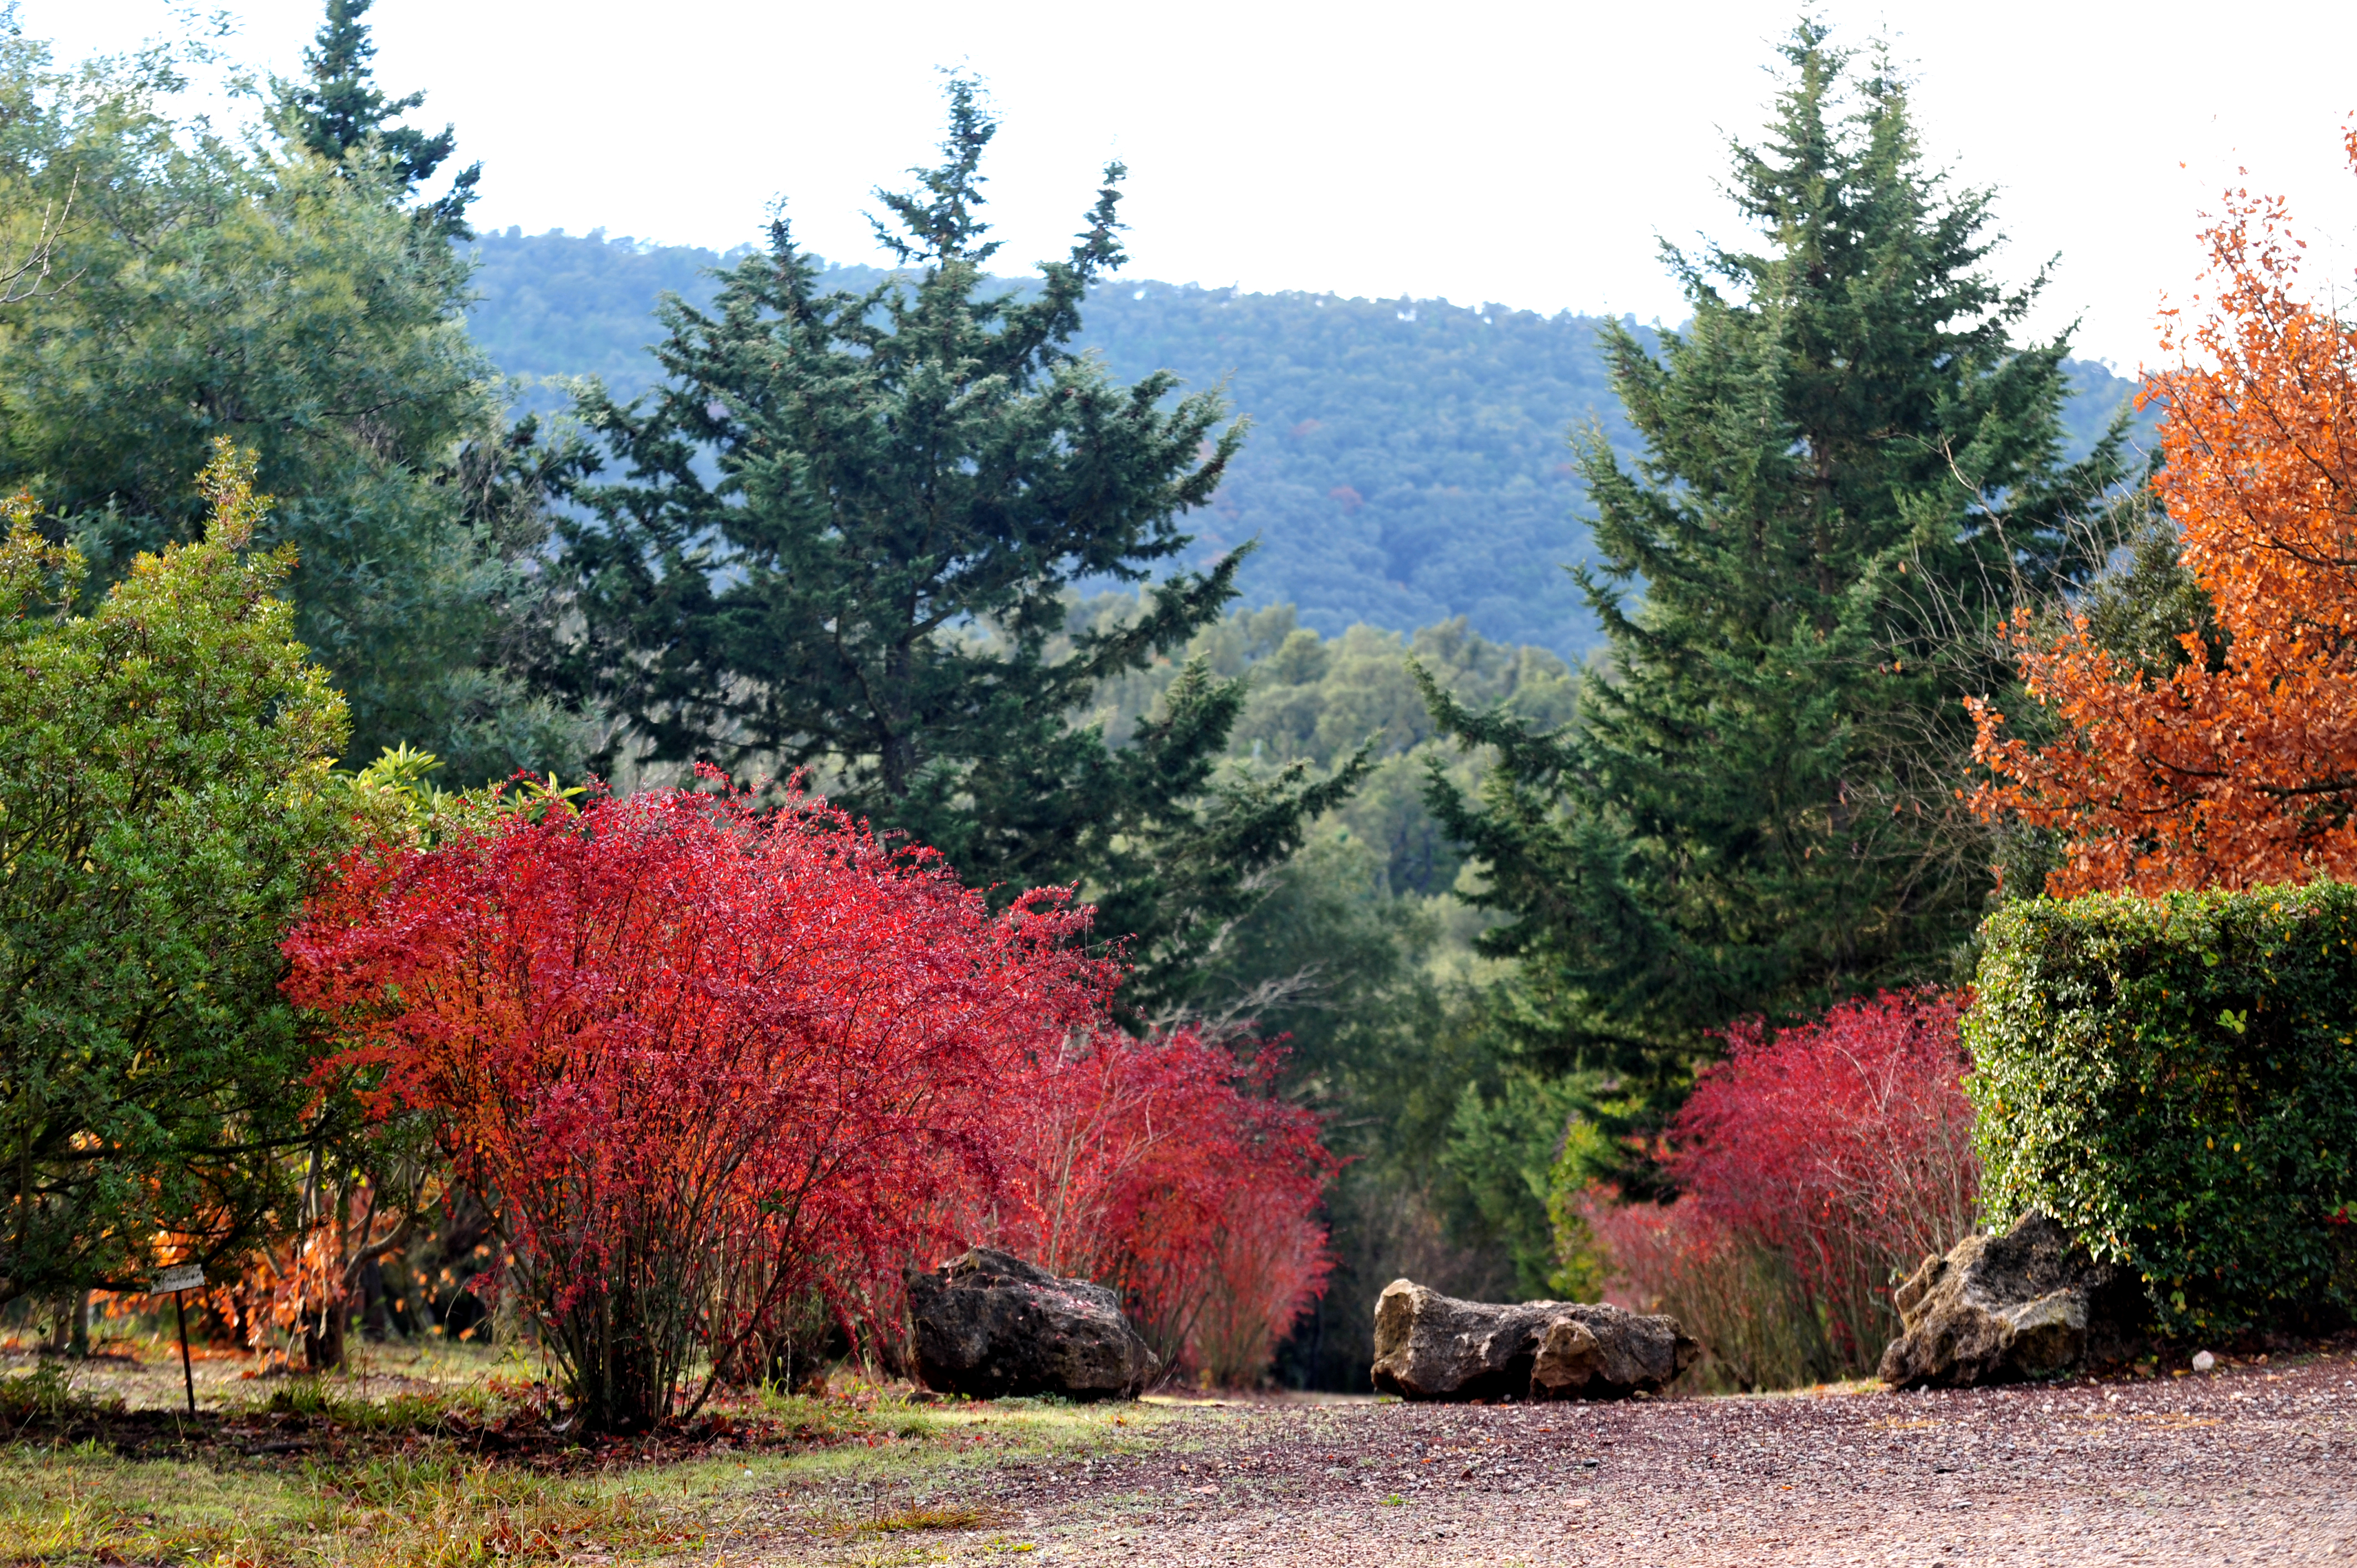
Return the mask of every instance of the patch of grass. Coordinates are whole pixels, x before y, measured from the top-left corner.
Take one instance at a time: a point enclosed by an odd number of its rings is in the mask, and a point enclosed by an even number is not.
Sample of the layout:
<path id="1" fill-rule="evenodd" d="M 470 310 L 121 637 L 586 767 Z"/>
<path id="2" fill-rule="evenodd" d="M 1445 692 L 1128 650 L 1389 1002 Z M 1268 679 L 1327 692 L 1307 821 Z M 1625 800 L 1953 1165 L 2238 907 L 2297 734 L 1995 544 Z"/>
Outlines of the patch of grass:
<path id="1" fill-rule="evenodd" d="M 317 1375 L 291 1377 L 264 1393 L 225 1399 L 226 1412 L 233 1417 L 257 1415 L 289 1415 L 324 1420 L 349 1431 L 375 1434 L 431 1431 L 455 1419 L 485 1422 L 515 1400 L 504 1400 L 481 1384 L 458 1384 L 420 1391 L 407 1391 L 374 1398 L 363 1397 L 338 1385 L 339 1380 Z"/>
<path id="2" fill-rule="evenodd" d="M 126 1461 L 93 1443 L 69 1447 L 16 1445 L 0 1451 L 0 1561 L 51 1563 L 187 1560 L 261 1561 L 256 1543 L 283 1527 L 300 1505 L 300 1496 L 283 1477 L 267 1471 L 221 1470 L 182 1461 Z"/>
<path id="3" fill-rule="evenodd" d="M 975 1503 L 937 1502 L 910 1505 L 865 1520 L 850 1521 L 837 1528 L 837 1533 L 853 1536 L 924 1531 L 970 1530 L 995 1528 L 1013 1518 L 1008 1509 Z"/>
<path id="4" fill-rule="evenodd" d="M 554 1477 L 445 1454 L 408 1454 L 344 1466 L 314 1465 L 298 1473 L 233 1465 L 124 1460 L 94 1444 L 72 1447 L 0 1450 L 0 1562 L 58 1563 L 199 1562 L 252 1568 L 468 1568 L 499 1562 L 553 1562 L 589 1555 L 643 1555 L 701 1546 L 702 1528 L 651 1505 L 642 1493 L 593 1478 Z"/>
<path id="5" fill-rule="evenodd" d="M 811 1527 L 837 1538 L 844 1563 L 935 1562 L 957 1531 L 1006 1531 L 1013 1522 L 987 1482 L 996 1468 L 1135 1454 L 1180 1436 L 1170 1423 L 1203 1419 L 1172 1408 L 1043 1401 L 920 1403 L 876 1389 L 832 1398 L 770 1391 L 728 1404 L 751 1444 L 619 1471 L 548 1470 L 468 1455 L 447 1429 L 544 1402 L 548 1392 L 520 1360 L 438 1351 L 432 1357 L 378 1352 L 350 1377 L 271 1377 L 224 1389 L 226 1413 L 380 1440 L 318 1444 L 307 1460 L 243 1455 L 225 1441 L 206 1458 L 131 1459 L 100 1444 L 0 1446 L 0 1564 L 31 1561 L 84 1567 L 125 1562 L 213 1568 L 452 1568 L 708 1554 L 729 1548 L 738 1518 L 773 1519 L 780 1498 Z M 0 1386 L 0 1402 L 34 1413 L 92 1408 L 71 1368 L 40 1369 Z M 1002 1534 L 981 1548 L 996 1556 L 1020 1539 Z"/>
<path id="6" fill-rule="evenodd" d="M 551 1477 L 448 1455 L 399 1456 L 314 1474 L 318 1490 L 303 1523 L 311 1534 L 332 1539 L 339 1568 L 454 1568 L 498 1561 L 556 1561 L 591 1553 L 612 1555 L 701 1544 L 703 1534 L 657 1512 L 639 1495 L 585 1479 Z"/>

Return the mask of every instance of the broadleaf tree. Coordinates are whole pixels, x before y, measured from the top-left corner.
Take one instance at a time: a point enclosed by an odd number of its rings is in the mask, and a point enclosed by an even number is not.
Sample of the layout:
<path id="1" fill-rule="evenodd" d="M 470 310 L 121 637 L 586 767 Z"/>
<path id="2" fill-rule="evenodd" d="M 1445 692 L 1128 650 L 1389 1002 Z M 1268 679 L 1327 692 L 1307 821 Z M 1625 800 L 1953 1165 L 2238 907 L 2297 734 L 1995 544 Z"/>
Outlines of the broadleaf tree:
<path id="1" fill-rule="evenodd" d="M 213 511 L 203 541 L 141 556 L 86 616 L 72 610 L 82 566 L 77 553 L 42 539 L 29 497 L 12 501 L 0 561 L 0 1129 L 9 1206 L 0 1237 L 0 1302 L 98 1287 L 139 1291 L 155 1265 L 188 1259 L 220 1266 L 262 1240 L 287 1205 L 292 1153 L 312 1135 L 307 1044 L 277 988 L 284 969 L 277 944 L 326 858 L 340 849 L 365 811 L 331 769 L 348 725 L 345 703 L 293 635 L 294 612 L 282 595 L 292 552 L 251 547 L 267 500 L 252 495 L 252 458 L 222 443 L 202 480 Z"/>
<path id="2" fill-rule="evenodd" d="M 1243 686 L 1190 670 L 1124 746 L 1076 717 L 1108 682 L 1178 649 L 1233 596 L 1237 553 L 1201 572 L 1171 566 L 1190 542 L 1178 519 L 1211 499 L 1244 434 L 1212 392 L 1183 394 L 1163 372 L 1124 386 L 1071 347 L 1088 290 L 1124 261 L 1116 209 L 1123 167 L 1113 164 L 1068 257 L 1041 263 L 1037 288 L 1014 292 L 989 279 L 980 162 L 996 127 L 972 81 L 952 79 L 943 160 L 908 192 L 881 192 L 877 232 L 901 266 L 866 292 L 819 292 L 820 263 L 775 220 L 766 247 L 725 273 L 709 311 L 666 302 L 659 389 L 627 407 L 594 391 L 580 406 L 622 477 L 576 488 L 586 516 L 562 527 L 576 635 L 554 660 L 569 694 L 628 717 L 640 762 L 713 762 L 748 776 L 808 768 L 839 804 L 942 851 L 970 883 L 1015 890 L 1077 882 L 1143 967 L 1133 1006 L 1176 1002 L 1184 956 L 1211 944 L 1258 895 L 1257 875 L 1296 848 L 1308 819 L 1348 792 L 1363 760 L 1314 781 L 1301 767 L 1260 779 L 1219 766 Z M 1110 628 L 1076 625 L 1075 591 L 1106 582 L 1149 583 L 1139 614 Z"/>
<path id="3" fill-rule="evenodd" d="M 2152 492 L 2175 527 L 2147 533 L 2145 553 L 2060 628 L 2021 621 L 2015 640 L 2031 703 L 1976 703 L 1979 757 L 1992 771 L 1975 807 L 2056 835 L 2059 850 L 2042 889 L 2061 897 L 2098 890 L 2150 894 L 2349 877 L 2357 872 L 2357 774 L 2349 764 L 2357 732 L 2357 570 L 2349 544 L 2357 478 L 2357 332 L 2298 286 L 2298 251 L 2282 200 L 2235 190 L 2208 232 L 2210 312 L 2190 322 L 2171 317 L 2163 343 L 2184 357 L 2149 380 L 2147 397 L 2167 406 Z M 2166 591 L 2136 597 L 2125 590 L 2136 575 Z M 2122 636 L 2123 606 L 2143 611 Z M 2345 146 L 2357 164 L 2357 129 Z"/>
<path id="4" fill-rule="evenodd" d="M 1766 142 L 1734 145 L 1733 197 L 1764 244 L 1667 255 L 1694 314 L 1653 352 L 1628 329 L 1608 328 L 1604 348 L 1644 456 L 1624 467 L 1594 430 L 1577 440 L 1579 467 L 1596 509 L 1597 564 L 1577 577 L 1608 637 L 1609 656 L 1567 725 L 1546 732 L 1426 693 L 1444 728 L 1499 757 L 1476 800 L 1434 778 L 1432 805 L 1487 873 L 1481 901 L 1506 918 L 1483 940 L 1491 952 L 1521 960 L 1528 1038 L 1555 1063 L 1634 1073 L 1673 1093 L 1687 1061 L 1712 1049 L 1710 1032 L 1745 1015 L 1789 1022 L 1847 996 L 1943 975 L 1984 908 L 1992 854 L 1959 795 L 1973 736 L 1962 700 L 2005 683 L 1999 624 L 2010 607 L 2093 569 L 2072 510 L 2123 477 L 2126 410 L 2082 462 L 2062 461 L 2065 338 L 2023 346 L 2013 338 L 2045 279 L 2009 291 L 1989 276 L 1991 199 L 1925 168 L 1906 88 L 1881 61 L 1866 68 L 1806 23 L 1781 46 L 1786 72 Z"/>

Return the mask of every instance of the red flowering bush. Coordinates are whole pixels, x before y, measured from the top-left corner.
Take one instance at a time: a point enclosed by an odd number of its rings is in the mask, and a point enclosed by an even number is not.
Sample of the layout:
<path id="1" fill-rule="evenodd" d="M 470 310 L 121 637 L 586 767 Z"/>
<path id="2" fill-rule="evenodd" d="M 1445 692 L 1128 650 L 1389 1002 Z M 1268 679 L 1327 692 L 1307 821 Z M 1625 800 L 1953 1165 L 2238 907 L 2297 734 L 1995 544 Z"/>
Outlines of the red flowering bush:
<path id="1" fill-rule="evenodd" d="M 1644 1299 L 1687 1301 L 1699 1337 L 1755 1346 L 1762 1365 L 1871 1367 L 1896 1326 L 1889 1288 L 1928 1253 L 1944 1251 L 1973 1227 L 1979 1167 L 1972 1147 L 1973 1112 L 1959 1081 L 1969 1066 L 1958 1031 L 1964 997 L 1928 991 L 1890 993 L 1838 1004 L 1815 1024 L 1771 1030 L 1753 1021 L 1727 1030 L 1727 1059 L 1706 1070 L 1672 1126 L 1669 1170 L 1683 1194 L 1667 1211 L 1620 1210 L 1600 1192 L 1584 1205 L 1584 1216 L 1630 1292 Z M 1719 1291 L 1744 1281 L 1738 1306 L 1711 1305 L 1700 1281 Z M 1807 1321 L 1768 1327 L 1795 1310 Z M 1813 1332 L 1823 1337 L 1822 1352 L 1806 1344 Z"/>
<path id="2" fill-rule="evenodd" d="M 1188 1030 L 1138 1041 L 1106 1030 L 1040 1055 L 1006 1100 L 1004 1197 L 977 1230 L 1058 1272 L 1115 1284 L 1166 1365 L 1188 1368 L 1225 1384 L 1250 1384 L 1265 1371 L 1275 1343 L 1320 1290 L 1329 1265 L 1316 1210 L 1334 1162 L 1318 1143 L 1316 1117 L 1265 1093 L 1280 1057 L 1269 1051 L 1241 1066 L 1230 1049 Z"/>
<path id="3" fill-rule="evenodd" d="M 1030 895 L 996 917 L 927 851 L 890 851 L 843 813 L 798 797 L 764 814 L 738 797 L 674 790 L 496 818 L 429 848 L 379 848 L 349 856 L 286 943 L 293 1000 L 330 1015 L 350 1044 L 327 1068 L 375 1075 L 377 1103 L 425 1109 L 456 1170 L 499 1217 L 510 1255 L 505 1269 L 592 1427 L 633 1428 L 702 1403 L 717 1374 L 818 1297 L 843 1317 L 892 1291 L 899 1266 L 920 1251 L 955 1246 L 942 1220 L 997 1185 L 999 1097 L 1068 1034 L 1097 1027 L 1116 971 L 1076 950 L 1087 918 L 1053 895 Z"/>

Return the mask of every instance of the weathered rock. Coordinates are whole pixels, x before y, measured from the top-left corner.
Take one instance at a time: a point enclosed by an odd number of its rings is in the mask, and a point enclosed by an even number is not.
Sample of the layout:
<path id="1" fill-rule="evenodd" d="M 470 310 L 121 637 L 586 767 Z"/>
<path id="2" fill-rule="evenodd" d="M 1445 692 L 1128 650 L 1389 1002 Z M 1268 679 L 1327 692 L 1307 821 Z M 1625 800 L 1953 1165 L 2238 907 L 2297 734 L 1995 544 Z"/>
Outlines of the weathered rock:
<path id="1" fill-rule="evenodd" d="M 1697 1344 L 1668 1316 L 1638 1316 L 1609 1305 L 1546 1302 L 1506 1305 L 1461 1301 L 1402 1278 L 1385 1288 L 1375 1314 L 1373 1381 L 1376 1389 L 1419 1400 L 1466 1400 L 1503 1397 L 1608 1399 L 1659 1391 L 1683 1372 L 1700 1352 Z"/>
<path id="2" fill-rule="evenodd" d="M 1932 1256 L 1893 1294 L 1905 1330 L 1883 1353 L 1878 1376 L 1894 1387 L 1963 1386 L 2061 1375 L 2091 1362 L 2116 1359 L 2132 1348 L 2142 1316 L 2140 1297 L 2129 1272 L 2095 1262 L 2056 1219 L 2034 1211 L 2003 1233 L 1967 1236 L 1944 1257 Z"/>
<path id="3" fill-rule="evenodd" d="M 1668 1315 L 1637 1315 L 1607 1305 L 1566 1304 L 1542 1335 L 1531 1376 L 1531 1398 L 1604 1399 L 1660 1391 L 1677 1379 L 1701 1354 L 1701 1347 Z"/>
<path id="4" fill-rule="evenodd" d="M 1062 1278 L 1006 1252 L 978 1246 L 936 1271 L 909 1275 L 908 1295 L 919 1376 L 932 1390 L 985 1398 L 1051 1394 L 1083 1400 L 1136 1397 L 1157 1369 L 1157 1358 L 1122 1314 L 1115 1292 L 1090 1282 Z"/>

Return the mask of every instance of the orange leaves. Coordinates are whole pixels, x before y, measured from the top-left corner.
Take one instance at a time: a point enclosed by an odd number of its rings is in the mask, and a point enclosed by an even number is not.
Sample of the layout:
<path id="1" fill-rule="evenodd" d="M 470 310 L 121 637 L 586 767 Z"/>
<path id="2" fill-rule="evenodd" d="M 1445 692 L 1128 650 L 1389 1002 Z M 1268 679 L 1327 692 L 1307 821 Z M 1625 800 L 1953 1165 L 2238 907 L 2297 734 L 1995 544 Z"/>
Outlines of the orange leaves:
<path id="1" fill-rule="evenodd" d="M 2179 368 L 2153 375 L 2143 396 L 2165 403 L 2165 467 L 2155 488 L 2182 535 L 2182 562 L 2208 595 L 2228 642 L 2222 655 L 2187 629 L 2187 662 L 2168 677 L 2148 677 L 2090 642 L 2083 622 L 2058 641 L 2042 642 L 2018 618 L 2013 634 L 2029 692 L 2069 725 L 2063 739 L 2040 749 L 2005 736 L 2003 715 L 1976 701 L 1976 756 L 1996 777 L 1974 798 L 1984 815 L 2005 813 L 2064 834 L 2067 858 L 2047 885 L 2059 897 L 2101 888 L 2151 892 L 2357 875 L 2357 333 L 2296 295 L 2297 252 L 2282 201 L 2235 191 L 2209 235 L 2216 288 L 2209 312 L 2189 328 L 2171 313 L 2162 343 L 2183 356 Z M 2347 143 L 2357 165 L 2357 127 Z"/>

